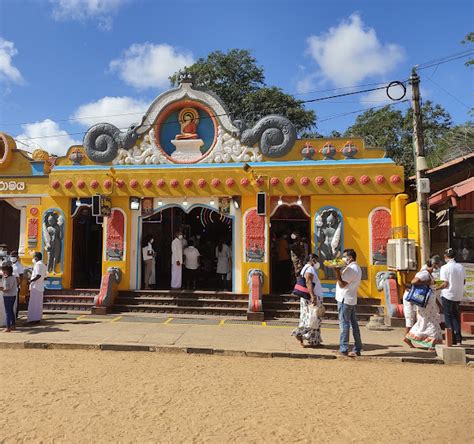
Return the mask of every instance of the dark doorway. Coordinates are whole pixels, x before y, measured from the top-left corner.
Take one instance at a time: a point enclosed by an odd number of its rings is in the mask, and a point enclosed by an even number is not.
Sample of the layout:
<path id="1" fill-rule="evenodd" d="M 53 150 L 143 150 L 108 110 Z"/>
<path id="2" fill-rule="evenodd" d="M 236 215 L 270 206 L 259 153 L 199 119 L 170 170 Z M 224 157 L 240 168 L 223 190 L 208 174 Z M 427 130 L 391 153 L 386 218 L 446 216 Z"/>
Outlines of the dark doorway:
<path id="1" fill-rule="evenodd" d="M 155 289 L 169 289 L 171 276 L 171 243 L 173 239 L 175 230 L 180 229 L 184 232 L 185 244 L 190 240 L 194 241 L 194 246 L 201 252 L 200 263 L 196 290 L 218 290 L 218 277 L 216 273 L 216 265 L 217 261 L 215 253 L 217 244 L 220 238 L 232 249 L 232 219 L 214 210 L 207 207 L 196 206 L 187 213 L 178 207 L 169 207 L 159 211 L 142 221 L 142 240 L 146 239 L 148 235 L 152 235 L 154 239 L 153 247 L 156 252 L 156 265 L 155 270 L 156 282 Z M 141 288 L 144 288 L 144 273 L 141 273 Z M 183 287 L 185 280 L 185 269 L 183 269 Z M 227 284 L 230 290 L 232 280 Z"/>
<path id="2" fill-rule="evenodd" d="M 0 244 L 6 244 L 8 247 L 8 252 L 14 250 L 18 250 L 20 234 L 20 219 L 21 211 L 11 206 L 7 201 L 0 200 Z"/>
<path id="3" fill-rule="evenodd" d="M 307 246 L 307 253 L 311 252 L 311 227 L 310 218 L 304 211 L 300 205 L 296 204 L 288 205 L 284 204 L 278 206 L 270 219 L 271 225 L 270 229 L 271 249 L 271 263 L 270 292 L 276 294 L 282 294 L 290 292 L 294 285 L 293 270 L 290 254 L 290 248 L 293 241 L 291 237 L 292 233 L 298 233 L 302 240 Z"/>
<path id="4" fill-rule="evenodd" d="M 72 284 L 73 288 L 100 288 L 102 266 L 102 253 L 103 235 L 102 224 L 97 223 L 97 218 L 93 216 L 91 207 L 87 206 L 82 206 L 77 211 L 73 219 L 72 263 Z"/>

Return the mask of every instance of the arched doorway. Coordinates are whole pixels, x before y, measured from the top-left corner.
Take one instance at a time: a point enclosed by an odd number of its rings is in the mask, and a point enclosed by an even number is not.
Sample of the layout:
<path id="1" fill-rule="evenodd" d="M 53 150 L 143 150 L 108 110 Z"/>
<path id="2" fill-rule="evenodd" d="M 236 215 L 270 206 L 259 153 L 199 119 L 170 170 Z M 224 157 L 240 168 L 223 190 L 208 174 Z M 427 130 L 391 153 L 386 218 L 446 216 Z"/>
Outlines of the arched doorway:
<path id="1" fill-rule="evenodd" d="M 100 286 L 102 267 L 102 258 L 103 236 L 102 224 L 98 223 L 97 217 L 92 216 L 92 208 L 89 206 L 82 206 L 77 209 L 73 218 L 72 262 L 72 284 L 73 288 L 99 288 Z"/>
<path id="2" fill-rule="evenodd" d="M 291 237 L 292 233 L 298 233 L 301 239 L 306 245 L 307 253 L 311 252 L 311 223 L 309 215 L 304 210 L 302 204 L 292 203 L 276 203 L 270 219 L 271 259 L 270 260 L 271 273 L 270 280 L 270 289 L 271 293 L 280 294 L 290 292 L 294 285 L 293 272 L 293 266 L 291 261 L 290 250 L 292 241 Z"/>
<path id="3" fill-rule="evenodd" d="M 13 250 L 18 250 L 20 234 L 20 219 L 21 211 L 17 209 L 4 200 L 0 200 L 0 244 L 6 244 L 9 252 Z"/>
<path id="4" fill-rule="evenodd" d="M 219 288 L 216 270 L 216 260 L 215 253 L 217 244 L 220 238 L 233 250 L 232 240 L 233 236 L 233 219 L 209 207 L 197 205 L 192 207 L 187 212 L 178 206 L 170 206 L 157 211 L 153 215 L 142 219 L 141 244 L 150 234 L 154 239 L 154 248 L 156 252 L 156 263 L 155 272 L 156 280 L 155 289 L 169 289 L 171 277 L 171 244 L 176 230 L 181 229 L 184 235 L 184 246 L 191 240 L 200 253 L 200 265 L 196 290 L 215 290 Z M 231 290 L 233 275 L 228 275 L 227 289 Z M 141 273 L 140 288 L 144 288 L 144 273 Z M 186 282 L 185 275 L 187 270 L 183 269 L 183 287 Z M 141 256 L 139 261 L 143 270 L 143 262 Z"/>

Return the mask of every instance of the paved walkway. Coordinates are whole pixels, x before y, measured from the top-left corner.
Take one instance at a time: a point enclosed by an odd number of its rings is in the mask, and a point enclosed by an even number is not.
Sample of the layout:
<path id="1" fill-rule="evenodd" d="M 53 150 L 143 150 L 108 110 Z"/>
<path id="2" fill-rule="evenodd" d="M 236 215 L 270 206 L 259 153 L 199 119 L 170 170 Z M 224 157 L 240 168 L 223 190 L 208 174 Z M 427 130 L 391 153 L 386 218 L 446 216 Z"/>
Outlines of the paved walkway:
<path id="1" fill-rule="evenodd" d="M 236 319 L 202 318 L 183 318 L 152 315 L 110 315 L 104 316 L 65 314 L 46 314 L 43 321 L 36 325 L 23 325 L 21 316 L 18 331 L 10 333 L 0 333 L 0 347 L 39 348 L 90 348 L 114 350 L 138 350 L 198 353 L 215 353 L 275 357 L 317 357 L 333 359 L 338 348 L 339 332 L 337 323 L 323 323 L 322 333 L 324 346 L 316 348 L 303 348 L 290 334 L 296 324 L 279 321 L 252 322 Z M 363 358 L 391 358 L 396 360 L 422 362 L 437 362 L 436 353 L 418 349 L 411 349 L 402 342 L 403 328 L 395 328 L 385 331 L 372 331 L 361 325 L 361 332 L 364 345 Z M 474 337 L 469 337 L 464 343 L 470 357 L 474 359 Z"/>

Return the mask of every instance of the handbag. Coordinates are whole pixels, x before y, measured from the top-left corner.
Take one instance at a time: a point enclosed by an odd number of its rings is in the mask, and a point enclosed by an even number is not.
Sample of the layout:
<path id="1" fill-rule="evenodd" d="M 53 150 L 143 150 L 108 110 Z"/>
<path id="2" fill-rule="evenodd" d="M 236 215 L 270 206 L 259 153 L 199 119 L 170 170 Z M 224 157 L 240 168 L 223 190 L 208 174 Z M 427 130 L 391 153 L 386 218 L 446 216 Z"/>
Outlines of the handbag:
<path id="1" fill-rule="evenodd" d="M 296 283 L 292 292 L 292 294 L 301 298 L 303 298 L 310 301 L 311 297 L 309 291 L 306 284 L 306 279 L 302 276 L 298 276 L 296 280 Z M 313 286 L 314 288 L 314 284 L 313 282 Z"/>
<path id="2" fill-rule="evenodd" d="M 412 285 L 405 299 L 410 302 L 418 306 L 422 307 L 426 307 L 427 304 L 432 292 L 431 288 L 427 285 Z"/>
<path id="3" fill-rule="evenodd" d="M 313 305 L 309 305 L 308 322 L 308 327 L 311 329 L 318 329 L 320 324 L 318 312 L 318 307 Z"/>
<path id="4" fill-rule="evenodd" d="M 322 302 L 320 298 L 318 296 L 317 314 L 319 318 L 323 318 L 321 317 L 325 316 L 326 311 L 325 307 Z"/>

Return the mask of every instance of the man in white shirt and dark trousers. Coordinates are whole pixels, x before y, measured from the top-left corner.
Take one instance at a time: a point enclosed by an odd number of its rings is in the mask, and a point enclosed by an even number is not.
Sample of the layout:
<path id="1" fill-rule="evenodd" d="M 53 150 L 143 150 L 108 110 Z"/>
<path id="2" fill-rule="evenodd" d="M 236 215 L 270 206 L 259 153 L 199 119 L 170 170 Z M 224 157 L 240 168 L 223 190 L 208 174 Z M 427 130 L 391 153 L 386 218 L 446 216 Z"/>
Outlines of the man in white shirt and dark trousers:
<path id="1" fill-rule="evenodd" d="M 199 260 L 200 254 L 198 249 L 194 247 L 194 240 L 190 239 L 187 247 L 185 248 L 183 253 L 184 257 L 186 287 L 196 290 L 197 279 L 197 275 L 199 267 Z"/>
<path id="2" fill-rule="evenodd" d="M 446 328 L 450 328 L 453 333 L 453 345 L 461 345 L 462 341 L 460 322 L 460 303 L 463 297 L 466 275 L 464 266 L 455 261 L 455 252 L 452 248 L 448 248 L 444 254 L 446 264 L 441 267 L 440 272 L 440 279 L 444 282 L 437 287 L 441 292 L 441 300 L 444 313 Z"/>
<path id="3" fill-rule="evenodd" d="M 345 249 L 342 258 L 347 265 L 342 271 L 338 268 L 335 269 L 336 278 L 337 282 L 336 287 L 336 297 L 340 330 L 340 345 L 339 354 L 350 357 L 361 356 L 362 344 L 359 327 L 356 314 L 357 294 L 362 275 L 362 270 L 356 262 L 356 252 L 352 249 Z M 349 351 L 349 336 L 351 325 L 353 330 L 354 344 L 353 351 Z"/>

